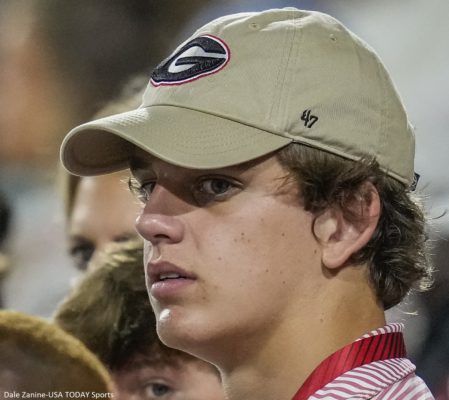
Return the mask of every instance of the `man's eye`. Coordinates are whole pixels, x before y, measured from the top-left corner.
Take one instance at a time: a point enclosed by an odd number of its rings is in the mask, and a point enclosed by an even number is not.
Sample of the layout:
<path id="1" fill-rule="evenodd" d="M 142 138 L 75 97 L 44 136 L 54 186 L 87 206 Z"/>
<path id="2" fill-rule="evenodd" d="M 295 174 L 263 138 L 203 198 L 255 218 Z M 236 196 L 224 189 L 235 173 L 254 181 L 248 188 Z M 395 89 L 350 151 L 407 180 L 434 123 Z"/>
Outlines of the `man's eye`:
<path id="1" fill-rule="evenodd" d="M 198 204 L 202 205 L 206 205 L 209 203 L 217 201 L 224 201 L 236 193 L 240 188 L 239 182 L 235 182 L 229 178 L 221 177 L 204 177 L 197 182 L 195 186 L 194 197 Z"/>
<path id="2" fill-rule="evenodd" d="M 131 192 L 144 204 L 148 202 L 156 184 L 156 182 L 155 181 L 151 181 L 140 184 L 136 179 L 132 178 L 130 178 L 128 182 L 128 185 Z"/>
<path id="3" fill-rule="evenodd" d="M 173 388 L 163 383 L 151 383 L 147 385 L 146 386 L 145 391 L 146 389 L 147 398 L 150 400 L 156 399 L 167 398 L 173 392 Z"/>
<path id="4" fill-rule="evenodd" d="M 207 179 L 202 181 L 200 185 L 200 189 L 202 192 L 214 195 L 218 195 L 226 193 L 232 186 L 233 185 L 229 182 L 223 179 L 219 179 L 213 178 L 215 179 Z"/>
<path id="5" fill-rule="evenodd" d="M 95 246 L 90 243 L 81 243 L 72 245 L 69 251 L 70 255 L 74 262 L 77 269 L 84 271 L 87 269 L 88 264 L 92 257 L 95 251 Z"/>

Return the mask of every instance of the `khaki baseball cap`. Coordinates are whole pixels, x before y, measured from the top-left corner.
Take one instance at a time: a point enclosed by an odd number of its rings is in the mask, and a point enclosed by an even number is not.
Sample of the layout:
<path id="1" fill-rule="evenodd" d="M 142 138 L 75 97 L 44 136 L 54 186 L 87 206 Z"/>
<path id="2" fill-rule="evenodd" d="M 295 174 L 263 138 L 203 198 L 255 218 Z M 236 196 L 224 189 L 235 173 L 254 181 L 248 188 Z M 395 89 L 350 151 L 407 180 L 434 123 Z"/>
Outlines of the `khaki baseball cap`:
<path id="1" fill-rule="evenodd" d="M 246 162 L 279 149 L 294 141 L 354 160 L 374 155 L 381 167 L 391 176 L 408 185 L 413 182 L 414 135 L 402 103 L 386 70 L 376 53 L 365 43 L 334 18 L 323 13 L 286 8 L 253 13 L 242 13 L 223 17 L 208 23 L 182 44 L 153 71 L 141 105 L 138 109 L 87 123 L 72 130 L 63 141 L 61 153 L 63 165 L 72 173 L 80 175 L 97 175 L 125 168 L 136 146 L 171 164 L 194 169 L 218 168 Z"/>

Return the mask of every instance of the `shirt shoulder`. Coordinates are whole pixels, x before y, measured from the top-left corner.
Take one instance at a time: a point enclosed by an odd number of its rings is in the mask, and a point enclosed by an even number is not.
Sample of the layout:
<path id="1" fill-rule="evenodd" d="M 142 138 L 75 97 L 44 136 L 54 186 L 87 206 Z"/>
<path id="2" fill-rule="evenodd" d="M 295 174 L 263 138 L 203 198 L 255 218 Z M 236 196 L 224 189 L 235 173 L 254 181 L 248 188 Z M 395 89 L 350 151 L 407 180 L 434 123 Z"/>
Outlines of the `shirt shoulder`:
<path id="1" fill-rule="evenodd" d="M 377 395 L 372 398 L 372 400 L 434 400 L 434 398 L 424 381 L 413 373 L 409 375 L 403 379 L 386 388 L 381 392 Z"/>
<path id="2" fill-rule="evenodd" d="M 415 375 L 415 366 L 407 358 L 397 358 L 395 359 L 383 360 L 364 365 L 349 371 L 340 376 L 315 393 L 309 400 L 331 400 L 433 400 L 434 398 L 429 390 L 423 380 Z"/>

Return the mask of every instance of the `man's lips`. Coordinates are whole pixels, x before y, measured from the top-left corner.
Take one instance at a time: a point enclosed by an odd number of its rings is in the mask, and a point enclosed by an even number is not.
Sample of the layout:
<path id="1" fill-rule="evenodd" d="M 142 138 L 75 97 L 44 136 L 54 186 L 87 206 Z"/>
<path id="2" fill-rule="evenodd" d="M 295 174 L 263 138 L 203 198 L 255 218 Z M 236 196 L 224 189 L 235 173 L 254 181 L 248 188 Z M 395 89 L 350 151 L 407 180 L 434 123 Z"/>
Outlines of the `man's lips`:
<path id="1" fill-rule="evenodd" d="M 197 280 L 196 275 L 186 271 L 179 267 L 170 263 L 159 260 L 155 262 L 147 264 L 148 287 L 150 295 L 160 301 L 171 301 L 177 298 Z"/>
<path id="2" fill-rule="evenodd" d="M 188 272 L 177 266 L 168 262 L 160 261 L 152 263 L 150 262 L 147 267 L 147 274 L 148 272 L 150 286 L 158 282 L 163 282 L 171 280 L 180 279 L 184 279 L 195 280 L 196 276 L 192 273 Z"/>

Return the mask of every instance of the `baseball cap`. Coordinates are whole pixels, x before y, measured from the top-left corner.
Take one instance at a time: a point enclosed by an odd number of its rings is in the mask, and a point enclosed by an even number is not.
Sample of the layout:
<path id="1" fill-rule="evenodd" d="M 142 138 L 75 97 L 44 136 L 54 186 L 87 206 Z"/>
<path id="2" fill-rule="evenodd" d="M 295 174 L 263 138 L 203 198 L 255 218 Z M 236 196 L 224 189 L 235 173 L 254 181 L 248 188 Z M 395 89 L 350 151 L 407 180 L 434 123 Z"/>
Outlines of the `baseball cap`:
<path id="1" fill-rule="evenodd" d="M 245 162 L 275 151 L 294 141 L 353 160 L 373 155 L 386 173 L 409 186 L 413 182 L 414 134 L 400 98 L 382 62 L 373 50 L 335 18 L 319 12 L 285 8 L 225 16 L 208 23 L 197 31 L 154 69 L 138 109 L 86 123 L 72 130 L 63 141 L 61 152 L 62 163 L 71 173 L 82 175 L 97 175 L 125 168 L 136 146 L 171 164 L 194 169 L 220 168 Z"/>

